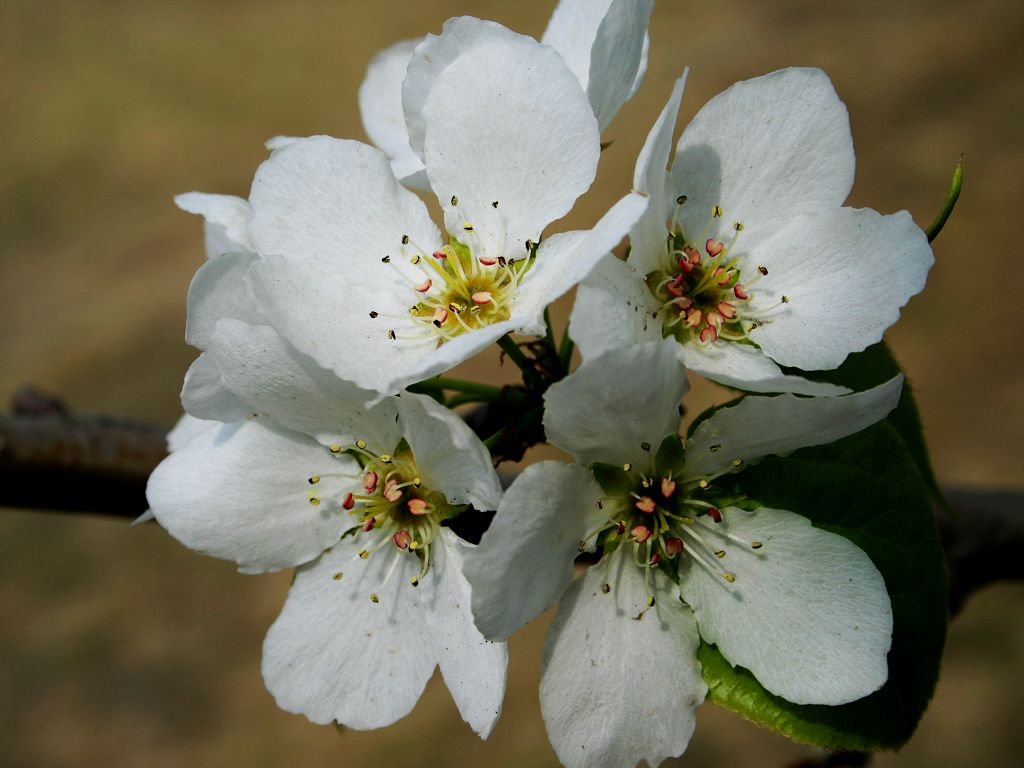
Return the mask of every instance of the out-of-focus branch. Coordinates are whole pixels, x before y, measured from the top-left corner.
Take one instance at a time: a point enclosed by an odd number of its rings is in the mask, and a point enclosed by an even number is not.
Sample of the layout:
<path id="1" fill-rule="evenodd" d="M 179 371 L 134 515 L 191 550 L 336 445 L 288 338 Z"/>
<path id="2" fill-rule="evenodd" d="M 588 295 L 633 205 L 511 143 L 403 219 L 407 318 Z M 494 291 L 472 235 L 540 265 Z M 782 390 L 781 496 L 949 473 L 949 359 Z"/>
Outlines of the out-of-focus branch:
<path id="1" fill-rule="evenodd" d="M 88 512 L 135 517 L 146 510 L 145 488 L 148 475 L 166 454 L 166 429 L 110 417 L 72 414 L 59 399 L 32 388 L 23 388 L 13 395 L 10 415 L 0 415 L 0 506 L 71 512 Z"/>
<path id="2" fill-rule="evenodd" d="M 995 581 L 1024 579 L 1024 561 L 1019 556 L 1024 544 L 1024 494 L 1016 491 L 958 488 L 945 488 L 944 493 L 955 514 L 951 515 L 940 510 L 937 514 L 950 576 L 950 615 L 957 614 L 972 593 Z"/>
<path id="3" fill-rule="evenodd" d="M 10 416 L 0 415 L 0 506 L 69 512 L 93 512 L 134 518 L 146 510 L 145 487 L 148 476 L 166 453 L 166 429 L 106 416 L 72 414 L 58 398 L 32 388 L 23 388 L 12 399 Z M 994 581 L 1024 579 L 1024 561 L 1015 556 L 1024 549 L 1024 492 L 981 489 L 949 488 L 944 490 L 955 515 L 938 509 L 937 514 L 950 573 L 950 613 L 958 612 L 971 593 Z M 485 407 L 466 415 L 471 425 L 486 433 L 494 427 L 485 423 L 489 410 Z"/>

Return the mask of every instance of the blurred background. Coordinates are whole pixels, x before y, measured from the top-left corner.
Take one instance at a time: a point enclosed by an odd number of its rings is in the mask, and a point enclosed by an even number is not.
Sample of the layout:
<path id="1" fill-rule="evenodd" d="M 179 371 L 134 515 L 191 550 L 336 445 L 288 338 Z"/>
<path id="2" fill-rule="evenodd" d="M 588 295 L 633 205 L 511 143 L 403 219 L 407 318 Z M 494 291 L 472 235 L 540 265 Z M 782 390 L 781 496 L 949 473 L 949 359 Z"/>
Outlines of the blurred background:
<path id="1" fill-rule="evenodd" d="M 51 389 L 79 411 L 103 412 L 169 425 L 179 416 L 178 390 L 193 353 L 183 342 L 186 288 L 203 257 L 200 221 L 173 208 L 172 195 L 194 189 L 245 195 L 267 137 L 321 133 L 364 139 L 355 96 L 370 56 L 392 42 L 438 30 L 447 16 L 477 14 L 539 38 L 555 0 L 327 1 L 2 0 L 0 9 L 0 394 L 2 401 L 25 382 Z M 1021 487 L 1022 369 L 1017 313 L 1020 247 L 1003 238 L 1019 222 L 1024 180 L 1024 6 L 1021 2 L 837 2 L 733 0 L 715 3 L 658 1 L 651 23 L 651 59 L 645 85 L 611 125 L 598 182 L 564 224 L 587 227 L 629 187 L 635 155 L 684 64 L 692 67 L 681 120 L 730 83 L 793 64 L 826 68 L 850 111 L 859 164 L 851 204 L 890 212 L 905 208 L 925 227 L 941 206 L 958 155 L 967 158 L 962 202 L 936 245 L 937 263 L 924 294 L 912 300 L 889 339 L 916 390 L 938 477 L 944 484 Z M 339 732 L 278 710 L 262 684 L 258 667 L 262 637 L 282 604 L 290 575 L 251 577 L 184 549 L 154 524 L 130 530 L 123 519 L 2 510 L 0 514 L 0 764 L 15 766 L 343 765 L 348 766 L 556 766 L 535 701 L 545 617 L 513 639 L 509 692 L 503 718 L 486 745 L 473 736 L 436 678 L 412 715 L 393 727 L 373 733 Z M 1024 766 L 1020 713 L 1024 708 L 1024 587 L 1003 585 L 977 595 L 952 626 L 939 691 L 914 740 L 901 753 L 876 758 L 876 766 Z M 686 765 L 783 766 L 815 754 L 709 705 L 701 710 Z M 461 372 L 500 381 L 513 377 L 490 354 Z M 723 394 L 703 385 L 690 404 L 698 410 Z"/>

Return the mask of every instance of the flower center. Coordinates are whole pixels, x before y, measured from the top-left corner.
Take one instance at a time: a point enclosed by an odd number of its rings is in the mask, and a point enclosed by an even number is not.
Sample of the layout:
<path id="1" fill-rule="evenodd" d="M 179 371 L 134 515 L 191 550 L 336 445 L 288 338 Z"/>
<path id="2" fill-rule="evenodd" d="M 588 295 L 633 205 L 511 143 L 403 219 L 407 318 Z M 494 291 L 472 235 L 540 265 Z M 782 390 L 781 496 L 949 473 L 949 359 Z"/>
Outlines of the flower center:
<path id="1" fill-rule="evenodd" d="M 715 206 L 701 236 L 693 240 L 678 224 L 678 210 L 686 201 L 686 196 L 677 197 L 677 209 L 668 234 L 660 268 L 649 274 L 646 279 L 647 286 L 660 304 L 658 312 L 663 317 L 663 337 L 674 336 L 680 343 L 695 342 L 710 345 L 722 340 L 752 344 L 746 334 L 759 325 L 749 308 L 750 286 L 767 273 L 767 267 L 757 267 L 757 274 L 743 276 L 742 254 L 735 248 L 744 226 L 740 221 L 732 224 L 733 235 L 727 243 L 707 236 L 723 213 L 721 207 Z"/>
<path id="2" fill-rule="evenodd" d="M 618 467 L 602 464 L 593 464 L 594 475 L 606 494 L 599 504 L 609 517 L 579 545 L 583 552 L 592 539 L 606 552 L 622 547 L 631 547 L 634 563 L 648 572 L 653 567 L 676 569 L 682 557 L 690 557 L 696 564 L 730 584 L 736 582 L 736 575 L 727 568 L 728 549 L 735 545 L 757 550 L 764 546 L 761 541 L 747 541 L 732 534 L 722 526 L 724 508 L 741 504 L 747 500 L 743 495 L 721 487 L 715 480 L 740 469 L 744 463 L 739 458 L 723 473 L 712 477 L 683 479 L 683 452 L 678 436 L 669 436 L 663 443 L 650 470 L 646 472 L 629 463 Z M 610 592 L 610 585 L 604 584 L 603 591 Z"/>
<path id="3" fill-rule="evenodd" d="M 449 505 L 444 494 L 423 485 L 413 454 L 403 439 L 392 454 L 372 452 L 363 440 L 359 440 L 352 446 L 331 445 L 329 451 L 336 455 L 346 454 L 354 457 L 361 467 L 360 475 L 339 475 L 350 481 L 358 481 L 357 489 L 331 501 L 330 511 L 337 511 L 353 518 L 354 525 L 343 536 L 358 535 L 378 531 L 382 534 L 372 548 L 359 550 L 359 557 L 364 560 L 385 547 L 392 547 L 393 553 L 415 555 L 421 563 L 420 574 L 412 579 L 412 585 L 416 587 L 430 568 L 430 548 L 438 533 L 442 521 L 453 516 L 464 508 Z M 308 478 L 310 505 L 319 506 L 323 501 L 315 491 L 322 477 L 314 475 Z"/>
<path id="4" fill-rule="evenodd" d="M 413 277 L 394 263 L 390 255 L 383 257 L 382 262 L 394 265 L 402 281 L 408 286 L 415 301 L 408 312 L 414 326 L 411 332 L 402 331 L 403 339 L 442 344 L 465 333 L 477 330 L 510 318 L 519 287 L 536 256 L 536 244 L 527 240 L 525 255 L 514 257 L 487 253 L 472 225 L 467 222 L 462 225 L 464 243 L 451 235 L 448 245 L 431 252 L 422 248 L 405 235 L 401 242 L 401 255 L 415 270 Z M 387 331 L 388 339 L 397 340 L 400 334 L 392 327 Z M 370 312 L 372 318 L 378 317 L 378 312 Z M 453 205 L 457 205 L 457 198 L 452 197 Z M 496 200 L 491 206 L 499 207 Z"/>

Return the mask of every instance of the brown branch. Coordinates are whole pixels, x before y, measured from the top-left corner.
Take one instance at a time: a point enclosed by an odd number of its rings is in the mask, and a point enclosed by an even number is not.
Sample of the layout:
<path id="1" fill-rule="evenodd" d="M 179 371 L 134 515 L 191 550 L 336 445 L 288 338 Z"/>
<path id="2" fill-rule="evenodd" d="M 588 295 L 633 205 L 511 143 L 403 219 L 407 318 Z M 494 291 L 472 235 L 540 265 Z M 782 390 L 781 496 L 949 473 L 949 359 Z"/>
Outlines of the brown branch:
<path id="1" fill-rule="evenodd" d="M 148 476 L 166 453 L 166 429 L 110 417 L 71 414 L 61 400 L 31 388 L 23 388 L 12 397 L 11 416 L 0 416 L 0 506 L 71 512 L 89 512 L 134 517 L 146 511 L 145 487 Z"/>

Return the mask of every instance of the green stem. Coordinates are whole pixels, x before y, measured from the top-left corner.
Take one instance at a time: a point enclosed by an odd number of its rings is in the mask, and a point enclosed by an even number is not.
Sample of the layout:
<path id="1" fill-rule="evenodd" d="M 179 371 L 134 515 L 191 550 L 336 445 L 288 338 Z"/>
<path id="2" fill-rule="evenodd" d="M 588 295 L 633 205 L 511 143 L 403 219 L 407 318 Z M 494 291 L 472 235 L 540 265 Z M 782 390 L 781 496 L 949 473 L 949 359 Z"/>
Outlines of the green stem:
<path id="1" fill-rule="evenodd" d="M 933 242 L 943 228 L 956 205 L 960 195 L 963 179 L 964 164 L 962 155 L 955 168 L 949 192 L 942 208 L 930 227 L 926 231 L 928 242 Z"/>
<path id="2" fill-rule="evenodd" d="M 497 344 L 521 371 L 525 382 L 531 387 L 538 390 L 544 390 L 543 378 L 510 335 L 506 334 L 497 340 Z"/>
<path id="3" fill-rule="evenodd" d="M 488 402 L 498 399 L 501 394 L 501 388 L 496 386 L 477 382 L 448 377 L 434 377 L 408 387 L 411 392 L 428 393 L 439 390 L 449 390 L 468 395 L 473 395 L 477 401 Z"/>

